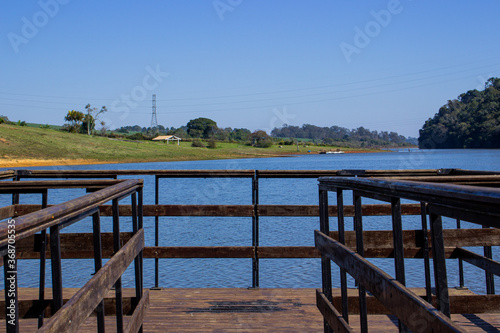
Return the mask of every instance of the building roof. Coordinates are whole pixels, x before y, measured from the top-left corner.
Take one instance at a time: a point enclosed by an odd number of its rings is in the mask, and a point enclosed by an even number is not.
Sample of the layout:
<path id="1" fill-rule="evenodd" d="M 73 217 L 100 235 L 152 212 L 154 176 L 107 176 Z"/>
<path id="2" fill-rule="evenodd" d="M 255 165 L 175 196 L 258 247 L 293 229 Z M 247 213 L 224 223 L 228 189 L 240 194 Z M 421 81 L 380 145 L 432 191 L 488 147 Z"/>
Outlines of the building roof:
<path id="1" fill-rule="evenodd" d="M 153 141 L 170 140 L 183 140 L 179 137 L 177 137 L 173 135 L 167 135 L 165 136 L 158 136 L 152 139 Z"/>

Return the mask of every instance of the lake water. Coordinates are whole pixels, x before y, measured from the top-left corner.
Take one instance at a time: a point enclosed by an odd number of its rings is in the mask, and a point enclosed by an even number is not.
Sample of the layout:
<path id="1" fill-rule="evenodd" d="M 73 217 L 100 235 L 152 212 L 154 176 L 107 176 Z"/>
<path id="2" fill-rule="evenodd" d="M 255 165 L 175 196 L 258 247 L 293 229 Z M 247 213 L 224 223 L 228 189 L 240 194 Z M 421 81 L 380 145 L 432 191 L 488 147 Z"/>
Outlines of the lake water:
<path id="1" fill-rule="evenodd" d="M 500 150 L 436 150 L 430 151 L 408 150 L 399 152 L 319 155 L 304 155 L 291 157 L 181 162 L 167 162 L 97 165 L 27 168 L 23 169 L 90 170 L 131 169 L 243 169 L 272 170 L 407 169 L 457 168 L 479 170 L 500 171 Z M 161 217 L 160 222 L 160 246 L 251 246 L 251 218 Z M 251 287 L 251 259 L 160 259 L 160 287 Z M 247 179 L 161 179 L 160 204 L 251 204 L 251 181 Z M 260 287 L 300 287 L 317 288 L 321 286 L 320 259 L 260 259 Z M 260 246 L 314 246 L 313 231 L 319 228 L 318 218 L 292 218 L 260 217 Z M 259 184 L 259 204 L 318 204 L 317 179 L 260 179 Z M 65 287 L 78 287 L 83 285 L 93 271 L 93 260 L 64 260 L 63 265 L 63 282 Z M 38 283 L 38 261 L 24 260 L 19 262 L 19 282 L 21 287 L 35 287 Z M 411 287 L 424 287 L 423 270 L 423 260 L 407 259 L 405 263 L 407 274 L 407 285 Z M 465 285 L 475 291 L 484 294 L 484 272 L 465 263 Z M 391 228 L 390 217 L 365 217 L 363 221 L 365 230 L 386 230 Z M 65 191 L 49 190 L 49 204 L 54 204 L 84 195 L 84 190 Z M 144 260 L 144 287 L 154 286 L 154 260 Z M 145 182 L 145 204 L 154 204 L 154 177 L 142 176 Z M 151 246 L 154 240 L 154 218 L 145 217 L 146 245 Z M 448 263 L 449 286 L 458 286 L 457 262 L 451 259 Z M 91 232 L 90 218 L 67 228 L 63 232 Z M 374 263 L 394 276 L 393 259 L 372 259 Z M 420 217 L 404 216 L 403 221 L 404 229 L 416 229 L 420 227 Z M 21 203 L 40 203 L 40 195 L 21 195 Z M 124 274 L 123 281 L 125 287 L 133 286 L 133 267 Z M 111 218 L 102 218 L 103 231 L 111 232 Z M 122 231 L 131 231 L 129 220 L 121 218 Z M 0 196 L 0 205 L 10 204 L 10 196 Z M 352 218 L 346 218 L 346 229 L 352 231 Z M 445 220 L 445 227 L 455 227 L 455 221 Z M 500 260 L 499 250 L 494 249 L 494 260 Z M 47 281 L 50 281 L 50 263 L 47 261 Z M 352 199 L 346 196 L 346 204 L 350 204 Z M 473 227 L 465 222 L 461 227 Z M 331 223 L 333 229 L 337 223 Z M 334 277 L 339 277 L 335 270 Z"/>

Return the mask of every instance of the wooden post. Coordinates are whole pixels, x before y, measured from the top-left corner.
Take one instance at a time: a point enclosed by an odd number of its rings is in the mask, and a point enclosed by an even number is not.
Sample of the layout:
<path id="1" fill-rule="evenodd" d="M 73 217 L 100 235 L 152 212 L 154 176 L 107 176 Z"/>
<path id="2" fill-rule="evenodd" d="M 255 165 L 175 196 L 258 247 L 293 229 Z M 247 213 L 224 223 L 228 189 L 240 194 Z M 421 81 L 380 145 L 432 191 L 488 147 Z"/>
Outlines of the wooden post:
<path id="1" fill-rule="evenodd" d="M 62 285 L 62 273 L 61 258 L 60 235 L 61 225 L 56 225 L 50 228 L 50 236 L 51 258 L 52 279 L 53 301 L 53 306 L 52 313 L 54 314 L 63 306 Z"/>
<path id="2" fill-rule="evenodd" d="M 362 197 L 353 192 L 353 201 L 355 212 L 354 221 L 354 225 L 356 236 L 356 248 L 357 252 L 360 256 L 364 256 L 363 232 L 362 221 L 362 203 L 361 198 Z M 361 332 L 368 332 L 367 315 L 366 290 L 364 286 L 360 282 L 358 287 L 359 295 L 359 304 L 360 320 Z"/>
<path id="3" fill-rule="evenodd" d="M 429 242 L 428 237 L 426 202 L 421 202 L 421 219 L 423 238 L 423 248 L 424 264 L 424 268 L 426 291 L 426 298 L 425 298 L 428 303 L 432 302 L 431 278 L 430 267 Z"/>
<path id="4" fill-rule="evenodd" d="M 100 215 L 98 211 L 92 215 L 93 221 L 93 234 L 94 256 L 94 260 L 95 274 L 102 268 L 102 249 L 101 238 Z M 99 333 L 105 333 L 105 320 L 104 303 L 103 299 L 99 304 L 96 309 L 97 315 L 97 329 Z"/>
<path id="5" fill-rule="evenodd" d="M 159 216 L 155 214 L 155 246 L 159 246 Z M 155 283 L 154 288 L 159 288 L 159 259 L 155 257 Z M 159 176 L 155 174 L 155 205 L 159 205 Z"/>
<path id="6" fill-rule="evenodd" d="M 433 261 L 435 282 L 437 299 L 437 309 L 450 318 L 450 306 L 449 301 L 447 277 L 443 235 L 442 220 L 440 216 L 431 212 L 430 217 L 431 236 L 432 240 Z"/>
<path id="7" fill-rule="evenodd" d="M 40 265 L 39 288 L 39 296 L 40 310 L 38 318 L 38 329 L 43 325 L 45 310 L 44 301 L 45 303 L 45 281 L 46 259 L 46 229 L 41 231 L 40 256 Z M 47 190 L 42 193 L 42 203 L 41 208 L 43 209 L 47 207 L 47 200 L 48 192 Z"/>
<path id="8" fill-rule="evenodd" d="M 122 290 L 121 277 L 115 282 L 116 316 L 117 332 L 123 332 L 124 329 L 123 324 L 123 313 L 122 294 Z M 112 203 L 113 209 L 113 241 L 114 255 L 119 251 L 121 247 L 120 240 L 119 212 L 118 199 L 113 199 Z"/>
<path id="9" fill-rule="evenodd" d="M 323 254 L 321 255 L 322 275 L 322 291 L 323 293 L 330 303 L 333 302 L 332 291 L 331 263 L 330 259 Z M 320 231 L 328 235 L 330 227 L 329 227 L 328 204 L 328 191 L 320 188 L 319 193 L 319 202 L 320 224 Z M 333 332 L 328 322 L 324 318 L 324 332 L 327 333 Z"/>
<path id="10" fill-rule="evenodd" d="M 337 194 L 337 212 L 338 222 L 339 242 L 345 246 L 345 233 L 344 214 L 343 193 L 343 189 L 337 188 L 336 192 Z M 341 295 L 342 305 L 342 316 L 346 323 L 349 323 L 348 304 L 347 279 L 346 269 L 340 268 Z"/>

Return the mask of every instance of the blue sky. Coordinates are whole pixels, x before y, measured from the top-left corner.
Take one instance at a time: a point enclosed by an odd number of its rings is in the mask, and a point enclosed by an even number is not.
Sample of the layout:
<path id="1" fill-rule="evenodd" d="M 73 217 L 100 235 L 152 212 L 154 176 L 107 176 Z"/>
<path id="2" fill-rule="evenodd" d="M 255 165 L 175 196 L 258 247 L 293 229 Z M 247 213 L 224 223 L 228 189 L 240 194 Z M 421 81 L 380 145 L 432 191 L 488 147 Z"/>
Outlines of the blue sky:
<path id="1" fill-rule="evenodd" d="M 322 126 L 364 127 L 380 131 L 395 131 L 407 136 L 417 136 L 424 122 L 449 100 L 470 89 L 481 89 L 489 77 L 500 76 L 500 35 L 497 30 L 500 2 L 492 0 L 478 1 L 445 0 L 441 1 L 393 0 L 373 1 L 295 0 L 103 1 L 55 0 L 23 1 L 5 0 L 0 3 L 0 114 L 15 120 L 62 125 L 68 109 L 83 110 L 87 102 L 96 107 L 107 106 L 110 111 L 101 117 L 110 128 L 136 124 L 148 127 L 151 123 L 151 97 L 156 93 L 158 123 L 166 127 L 178 127 L 197 117 L 209 117 L 223 127 L 271 130 L 284 124 L 299 126 L 306 123 Z"/>

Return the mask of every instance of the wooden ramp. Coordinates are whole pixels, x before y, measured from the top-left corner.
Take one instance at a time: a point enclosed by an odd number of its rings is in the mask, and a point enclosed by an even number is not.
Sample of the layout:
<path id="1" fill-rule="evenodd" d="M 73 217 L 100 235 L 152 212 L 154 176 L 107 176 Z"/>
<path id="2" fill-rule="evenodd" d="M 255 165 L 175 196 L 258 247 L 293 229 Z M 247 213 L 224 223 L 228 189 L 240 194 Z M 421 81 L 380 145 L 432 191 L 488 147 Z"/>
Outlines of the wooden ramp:
<path id="1" fill-rule="evenodd" d="M 196 289 L 172 289 L 150 290 L 150 301 L 144 323 L 144 332 L 323 332 L 323 318 L 317 309 L 314 289 L 253 289 L 231 288 Z M 453 314 L 452 319 L 470 332 L 498 332 L 500 328 L 500 313 L 484 313 L 482 314 Z M 386 315 L 372 315 L 368 316 L 370 332 L 398 332 L 396 317 Z M 32 332 L 37 330 L 37 319 L 21 319 L 20 332 Z M 20 289 L 19 297 L 20 301 L 37 298 L 38 289 L 34 288 Z M 79 331 L 86 332 L 96 332 L 96 317 L 89 317 Z M 106 320 L 106 332 L 116 332 L 115 317 L 108 313 Z M 450 289 L 450 296 L 460 296 L 473 295 L 471 291 Z M 352 327 L 359 331 L 359 317 L 355 312 L 349 317 Z M 123 296 L 125 301 L 134 295 L 134 289 L 124 289 Z M 68 299 L 77 289 L 64 289 L 64 299 Z M 334 288 L 334 297 L 340 297 L 340 291 Z M 108 296 L 110 303 L 115 294 L 111 292 Z M 358 290 L 349 290 L 354 298 Z M 1 326 L 0 332 L 5 332 L 5 326 Z M 130 317 L 125 316 L 125 326 Z M 415 289 L 420 293 L 424 290 Z M 46 292 L 50 296 L 50 289 Z"/>

